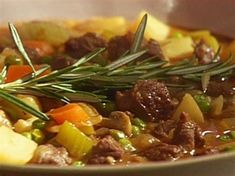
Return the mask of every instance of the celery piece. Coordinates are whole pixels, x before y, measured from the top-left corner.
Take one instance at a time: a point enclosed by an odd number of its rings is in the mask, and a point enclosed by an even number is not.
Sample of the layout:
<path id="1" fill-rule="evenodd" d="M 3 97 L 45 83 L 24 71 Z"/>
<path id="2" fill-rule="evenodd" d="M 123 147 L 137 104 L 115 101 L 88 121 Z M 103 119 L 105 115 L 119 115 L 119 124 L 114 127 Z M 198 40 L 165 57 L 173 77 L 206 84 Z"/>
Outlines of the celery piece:
<path id="1" fill-rule="evenodd" d="M 58 133 L 56 137 L 56 141 L 67 149 L 71 155 L 80 159 L 85 155 L 91 150 L 93 145 L 93 141 L 72 124 L 66 121 L 65 121 L 61 127 L 60 128 Z"/>

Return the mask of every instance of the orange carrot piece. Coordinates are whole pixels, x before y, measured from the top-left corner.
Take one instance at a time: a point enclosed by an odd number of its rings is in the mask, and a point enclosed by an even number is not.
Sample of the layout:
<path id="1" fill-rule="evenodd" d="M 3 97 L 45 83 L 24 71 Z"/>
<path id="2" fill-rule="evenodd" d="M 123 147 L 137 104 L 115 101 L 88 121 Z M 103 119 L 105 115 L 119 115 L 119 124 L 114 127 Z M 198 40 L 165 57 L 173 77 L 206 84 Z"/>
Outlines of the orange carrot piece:
<path id="1" fill-rule="evenodd" d="M 48 43 L 44 41 L 32 40 L 27 40 L 23 42 L 26 47 L 31 49 L 35 49 L 38 53 L 40 56 L 44 56 L 52 54 L 54 51 L 53 47 Z"/>
<path id="2" fill-rule="evenodd" d="M 10 65 L 7 72 L 6 83 L 8 83 L 16 80 L 23 77 L 32 72 L 32 68 L 28 65 Z M 45 75 L 51 72 L 49 68 L 48 70 L 47 70 L 43 73 L 41 74 L 44 75 Z M 39 65 L 34 65 L 34 66 L 36 70 L 40 69 L 41 66 Z"/>
<path id="3" fill-rule="evenodd" d="M 89 117 L 88 115 L 78 104 L 74 103 L 70 103 L 56 109 L 52 110 L 49 113 L 48 111 L 48 115 L 52 117 L 58 124 L 61 124 L 65 122 L 66 121 L 73 123 L 74 125 L 78 127 L 81 126 L 81 123 L 84 122 L 88 121 Z"/>

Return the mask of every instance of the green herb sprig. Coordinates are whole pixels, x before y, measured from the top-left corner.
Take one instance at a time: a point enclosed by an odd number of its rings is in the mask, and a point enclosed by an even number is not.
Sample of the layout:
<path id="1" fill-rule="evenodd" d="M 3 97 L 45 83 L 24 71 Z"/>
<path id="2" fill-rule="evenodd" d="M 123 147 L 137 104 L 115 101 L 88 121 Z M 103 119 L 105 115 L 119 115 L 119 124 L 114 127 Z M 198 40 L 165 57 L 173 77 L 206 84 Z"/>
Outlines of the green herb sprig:
<path id="1" fill-rule="evenodd" d="M 88 62 L 105 51 L 105 48 L 98 48 L 81 58 L 74 64 L 60 70 L 55 70 L 48 74 L 43 76 L 41 74 L 50 67 L 48 65 L 44 65 L 36 71 L 24 48 L 17 31 L 13 24 L 9 23 L 9 28 L 13 39 L 19 51 L 32 68 L 33 72 L 13 82 L 9 83 L 0 82 L 0 97 L 27 112 L 43 120 L 49 120 L 47 115 L 32 108 L 16 97 L 14 94 L 28 94 L 38 96 L 44 96 L 60 100 L 66 103 L 80 101 L 94 103 L 105 101 L 107 101 L 107 96 L 105 92 L 116 90 L 131 88 L 136 81 L 142 79 L 156 79 L 165 80 L 174 75 L 178 76 L 186 80 L 192 80 L 198 82 L 202 81 L 202 86 L 205 91 L 207 88 L 210 78 L 216 75 L 225 74 L 232 74 L 235 66 L 232 62 L 232 56 L 225 62 L 216 61 L 216 62 L 204 65 L 195 65 L 195 63 L 191 61 L 184 61 L 175 65 L 170 65 L 165 61 L 161 60 L 157 60 L 155 56 L 151 57 L 143 58 L 147 50 L 142 50 L 141 46 L 147 21 L 147 15 L 144 15 L 134 36 L 134 39 L 130 51 L 128 51 L 118 59 L 105 66 L 97 64 L 91 64 Z M 194 85 L 182 84 L 184 85 L 168 83 L 165 85 L 177 88 L 186 88 L 191 87 Z M 6 76 L 6 67 L 0 74 L 1 79 Z M 87 89 L 81 89 L 81 86 L 85 87 Z M 141 56 L 141 62 L 139 59 Z"/>

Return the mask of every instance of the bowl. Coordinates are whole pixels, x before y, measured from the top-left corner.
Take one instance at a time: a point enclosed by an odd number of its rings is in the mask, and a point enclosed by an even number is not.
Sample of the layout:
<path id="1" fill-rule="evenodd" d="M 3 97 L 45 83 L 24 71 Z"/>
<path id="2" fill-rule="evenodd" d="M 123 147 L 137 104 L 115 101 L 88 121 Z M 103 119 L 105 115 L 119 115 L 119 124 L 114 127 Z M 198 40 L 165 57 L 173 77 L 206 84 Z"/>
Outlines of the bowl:
<path id="1" fill-rule="evenodd" d="M 39 19 L 82 19 L 94 16 L 124 16 L 129 19 L 133 19 L 139 12 L 144 9 L 164 21 L 172 25 L 189 28 L 202 29 L 208 29 L 215 33 L 221 34 L 228 37 L 235 38 L 235 15 L 234 13 L 235 1 L 231 0 L 222 1 L 220 0 L 205 0 L 201 1 L 195 0 L 112 0 L 40 0 L 0 0 L 0 24 L 6 24 L 6 22 L 23 21 Z M 234 161 L 235 163 L 235 152 L 204 156 L 173 162 L 167 162 L 145 163 L 136 165 L 122 166 L 89 166 L 82 168 L 78 168 L 70 167 L 62 168 L 50 166 L 38 166 L 34 165 L 20 166 L 0 165 L 0 176 L 87 176 L 145 176 L 221 176 L 233 176 L 235 173 Z"/>

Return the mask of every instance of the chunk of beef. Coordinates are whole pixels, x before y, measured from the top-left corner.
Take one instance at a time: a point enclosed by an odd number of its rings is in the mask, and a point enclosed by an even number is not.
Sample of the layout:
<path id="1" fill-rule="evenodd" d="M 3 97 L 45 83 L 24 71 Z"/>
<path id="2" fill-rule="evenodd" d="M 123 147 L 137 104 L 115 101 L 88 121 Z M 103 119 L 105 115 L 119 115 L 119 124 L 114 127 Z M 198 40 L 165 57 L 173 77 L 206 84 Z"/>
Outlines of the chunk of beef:
<path id="1" fill-rule="evenodd" d="M 107 47 L 106 46 L 106 41 L 102 38 L 93 33 L 87 33 L 80 37 L 74 38 L 69 39 L 65 44 L 65 51 L 73 57 L 78 59 L 92 51 L 97 48 Z"/>
<path id="2" fill-rule="evenodd" d="M 161 120 L 157 125 L 154 130 L 154 136 L 158 138 L 161 141 L 166 143 L 170 143 L 171 141 L 171 137 L 169 135 L 170 131 L 175 129 L 176 125 L 176 121 L 174 120 L 167 120 L 165 121 Z"/>
<path id="3" fill-rule="evenodd" d="M 234 78 L 230 79 L 228 79 L 223 81 L 221 80 L 211 80 L 209 83 L 208 88 L 207 86 L 207 91 L 206 93 L 210 96 L 216 97 L 220 95 L 227 96 L 227 97 L 235 94 L 235 89 Z"/>
<path id="4" fill-rule="evenodd" d="M 32 160 L 32 163 L 43 164 L 51 165 L 66 166 L 72 163 L 72 159 L 68 156 L 68 153 L 64 147 L 59 147 L 57 148 L 50 144 L 46 144 L 48 145 L 40 145 L 36 150 L 34 154 L 34 156 Z"/>
<path id="5" fill-rule="evenodd" d="M 194 122 L 190 120 L 190 118 L 188 114 L 183 112 L 180 117 L 180 119 L 177 124 L 177 126 L 174 132 L 173 140 L 173 144 L 177 145 L 181 145 L 186 151 L 191 151 L 196 148 L 199 147 L 203 147 L 205 143 L 204 139 L 203 139 L 201 130 L 199 126 Z"/>
<path id="6" fill-rule="evenodd" d="M 214 50 L 210 47 L 202 40 L 197 44 L 196 43 L 195 50 L 195 54 L 198 59 L 200 64 L 206 64 L 211 63 L 215 55 L 215 54 Z"/>
<path id="7" fill-rule="evenodd" d="M 120 110 L 124 111 L 128 111 L 132 112 L 138 116 L 144 118 L 148 119 L 150 121 L 156 121 L 161 119 L 165 120 L 169 118 L 172 112 L 174 107 L 168 90 L 164 83 L 159 82 L 156 80 L 141 80 L 137 82 L 132 90 L 121 92 L 117 92 L 116 96 L 116 100 L 117 106 Z"/>
<path id="8" fill-rule="evenodd" d="M 93 149 L 91 157 L 88 161 L 88 163 L 93 164 L 111 164 L 117 160 L 121 159 L 123 157 L 124 151 L 123 149 L 117 141 L 110 136 L 105 136 L 105 137 L 101 139 Z"/>
<path id="9" fill-rule="evenodd" d="M 115 60 L 119 58 L 122 55 L 128 50 L 130 49 L 132 43 L 133 35 L 132 33 L 127 33 L 126 35 L 120 36 L 116 36 L 110 39 L 108 43 L 107 50 L 109 55 L 109 59 L 111 60 Z"/>
<path id="10" fill-rule="evenodd" d="M 142 152 L 141 151 L 141 155 L 145 156 L 148 160 L 153 161 L 163 161 L 168 160 L 170 161 L 175 160 L 180 158 L 183 154 L 181 147 L 175 145 L 171 145 L 162 143 L 154 146 L 147 149 Z"/>
<path id="11" fill-rule="evenodd" d="M 155 40 L 154 39 L 150 39 L 146 44 L 146 46 L 145 46 L 148 50 L 147 54 L 151 57 L 151 56 L 155 56 L 160 59 L 164 60 L 165 58 L 163 54 L 162 50 L 159 43 Z"/>
<path id="12" fill-rule="evenodd" d="M 75 63 L 75 59 L 71 58 L 72 57 L 62 56 L 56 56 L 53 60 L 51 64 L 52 69 L 55 70 L 61 69 L 69 66 Z"/>

